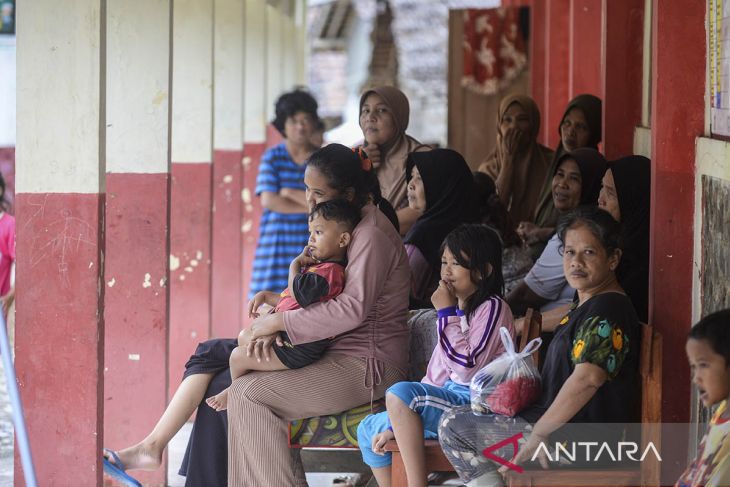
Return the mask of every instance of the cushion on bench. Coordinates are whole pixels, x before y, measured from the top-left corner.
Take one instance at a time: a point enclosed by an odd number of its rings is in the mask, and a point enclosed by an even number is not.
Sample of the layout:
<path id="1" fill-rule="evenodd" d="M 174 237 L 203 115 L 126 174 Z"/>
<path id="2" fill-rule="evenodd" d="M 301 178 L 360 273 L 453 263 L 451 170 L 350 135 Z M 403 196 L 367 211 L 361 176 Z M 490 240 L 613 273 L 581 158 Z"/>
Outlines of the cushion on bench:
<path id="1" fill-rule="evenodd" d="M 360 422 L 371 413 L 370 404 L 365 404 L 335 415 L 313 417 L 289 422 L 289 444 L 290 448 L 314 447 L 347 448 L 358 449 L 357 436 L 357 429 Z M 382 399 L 374 402 L 372 412 L 377 413 L 385 410 L 385 403 Z"/>

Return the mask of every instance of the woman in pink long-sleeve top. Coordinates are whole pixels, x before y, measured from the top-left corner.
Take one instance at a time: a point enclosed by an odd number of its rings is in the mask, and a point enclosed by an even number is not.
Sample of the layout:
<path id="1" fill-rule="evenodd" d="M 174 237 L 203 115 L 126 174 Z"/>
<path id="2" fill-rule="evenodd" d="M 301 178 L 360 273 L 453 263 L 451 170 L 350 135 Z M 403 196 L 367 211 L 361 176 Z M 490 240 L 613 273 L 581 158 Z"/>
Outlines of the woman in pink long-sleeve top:
<path id="1" fill-rule="evenodd" d="M 336 198 L 347 198 L 362 207 L 362 219 L 354 231 L 349 249 L 344 291 L 334 299 L 302 309 L 267 315 L 257 319 L 252 326 L 253 337 L 259 337 L 255 352 L 268 351 L 279 331 L 286 331 L 293 344 L 306 343 L 334 336 L 330 349 L 320 361 L 301 369 L 249 374 L 233 382 L 229 394 L 228 486 L 305 486 L 306 482 L 298 451 L 288 449 L 287 422 L 294 419 L 336 413 L 382 397 L 389 386 L 404 379 L 408 354 L 407 312 L 410 272 L 406 254 L 399 236 L 391 223 L 369 200 L 371 168 L 346 147 L 332 144 L 316 152 L 309 161 L 305 176 L 309 205 Z"/>

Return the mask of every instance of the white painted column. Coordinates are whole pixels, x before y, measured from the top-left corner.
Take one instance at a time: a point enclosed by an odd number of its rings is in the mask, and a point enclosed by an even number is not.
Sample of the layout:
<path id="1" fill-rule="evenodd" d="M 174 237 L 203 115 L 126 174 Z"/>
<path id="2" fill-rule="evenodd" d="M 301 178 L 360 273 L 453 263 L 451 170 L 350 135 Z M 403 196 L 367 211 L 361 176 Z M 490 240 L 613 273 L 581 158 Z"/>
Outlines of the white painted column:
<path id="1" fill-rule="evenodd" d="M 243 98 L 244 44 L 246 40 L 244 33 L 245 0 L 215 0 L 214 33 L 214 149 L 231 150 L 241 150 L 243 140 L 242 136 L 243 126 Z"/>
<path id="2" fill-rule="evenodd" d="M 306 10 L 307 12 L 306 0 L 295 0 L 295 12 L 296 44 L 298 51 L 298 55 L 296 59 L 296 78 L 298 83 L 302 84 L 306 84 L 307 80 L 306 71 L 308 63 L 308 58 L 307 21 Z"/>
<path id="3" fill-rule="evenodd" d="M 105 33 L 102 0 L 78 0 L 70 3 L 53 0 L 25 0 L 18 3 L 17 30 L 17 194 L 16 205 L 17 235 L 16 368 L 39 486 L 101 485 L 101 455 L 103 420 L 103 296 L 99 287 L 102 278 L 103 231 L 101 215 L 103 204 L 105 107 L 104 94 Z M 16 462 L 15 479 L 22 479 L 21 467 Z"/>
<path id="4" fill-rule="evenodd" d="M 213 2 L 193 0 L 175 0 L 173 11 L 173 59 L 171 151 L 172 169 L 170 243 L 171 247 L 170 268 L 170 377 L 178 377 L 185 363 L 199 342 L 210 336 L 210 275 L 211 251 L 210 244 L 212 197 L 211 192 L 213 116 Z M 177 384 L 173 382 L 170 389 L 176 388 Z"/>
<path id="5" fill-rule="evenodd" d="M 244 56 L 245 62 L 244 97 L 244 143 L 260 144 L 265 143 L 268 106 L 267 89 L 267 59 L 269 55 L 267 39 L 267 11 L 269 7 L 264 6 L 260 0 L 245 0 Z"/>
<path id="6" fill-rule="evenodd" d="M 167 403 L 167 371 L 169 279 L 170 129 L 170 110 L 172 1 L 168 0 L 117 0 L 107 2 L 107 137 L 105 291 L 104 317 L 105 321 L 105 445 L 115 449 L 134 444 L 147 435 L 163 412 Z M 146 485 L 166 485 L 167 461 L 154 472 L 135 471 L 133 475 Z"/>
<path id="7" fill-rule="evenodd" d="M 244 0 L 215 0 L 214 29 L 214 131 L 212 249 L 211 327 L 213 336 L 236 337 L 240 329 L 242 312 L 241 302 L 246 302 L 242 295 L 242 238 L 241 225 L 243 201 L 241 196 L 242 182 L 243 136 L 244 44 Z"/>
<path id="8" fill-rule="evenodd" d="M 212 151 L 212 123 L 213 113 L 212 98 L 213 72 L 212 61 L 213 39 L 213 3 L 193 0 L 176 0 L 174 4 L 173 33 L 173 96 L 172 119 L 172 163 L 210 163 Z"/>
<path id="9" fill-rule="evenodd" d="M 274 117 L 275 113 L 275 103 L 279 96 L 286 90 L 291 88 L 284 85 L 283 74 L 283 69 L 285 54 L 283 47 L 283 42 L 282 15 L 279 9 L 271 5 L 266 5 L 266 23 L 267 27 L 266 38 L 267 45 L 266 66 L 266 105 L 267 121 L 271 121 Z"/>
<path id="10" fill-rule="evenodd" d="M 297 74 L 298 59 L 302 48 L 298 41 L 298 33 L 296 28 L 295 15 L 295 7 L 294 2 L 288 0 L 289 8 L 281 15 L 283 63 L 282 70 L 283 90 L 288 91 L 300 83 Z"/>

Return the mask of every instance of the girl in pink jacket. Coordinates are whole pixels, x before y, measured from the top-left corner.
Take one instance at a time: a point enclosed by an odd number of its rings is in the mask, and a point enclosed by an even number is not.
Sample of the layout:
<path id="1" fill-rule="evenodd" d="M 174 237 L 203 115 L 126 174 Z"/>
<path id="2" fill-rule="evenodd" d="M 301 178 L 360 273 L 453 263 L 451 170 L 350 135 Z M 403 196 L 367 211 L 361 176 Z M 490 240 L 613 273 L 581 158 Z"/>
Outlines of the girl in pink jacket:
<path id="1" fill-rule="evenodd" d="M 442 258 L 439 286 L 432 296 L 432 303 L 438 311 L 438 343 L 429 362 L 426 375 L 421 382 L 399 382 L 386 391 L 387 411 L 369 416 L 358 427 L 358 440 L 364 461 L 371 467 L 380 487 L 390 485 L 391 454 L 383 450 L 388 440 L 397 439 L 405 465 L 410 484 L 426 483 L 427 474 L 423 452 L 423 438 L 436 439 L 439 420 L 443 412 L 455 406 L 470 404 L 469 384 L 474 374 L 504 351 L 497 329 L 504 326 L 514 335 L 513 318 L 510 308 L 502 298 L 503 281 L 500 238 L 494 230 L 484 225 L 463 225 L 448 234 L 441 248 Z"/>

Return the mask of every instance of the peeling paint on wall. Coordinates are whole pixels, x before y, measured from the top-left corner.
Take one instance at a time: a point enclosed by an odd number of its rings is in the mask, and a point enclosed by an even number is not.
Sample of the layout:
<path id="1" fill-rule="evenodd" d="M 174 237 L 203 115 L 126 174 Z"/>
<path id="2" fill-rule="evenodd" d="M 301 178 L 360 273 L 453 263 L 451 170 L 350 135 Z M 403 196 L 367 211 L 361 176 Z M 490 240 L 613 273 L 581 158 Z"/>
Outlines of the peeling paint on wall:
<path id="1" fill-rule="evenodd" d="M 145 288 L 148 288 L 152 286 L 151 281 L 151 275 L 148 273 L 146 273 L 144 277 L 144 281 L 142 285 L 144 289 Z"/>
<path id="2" fill-rule="evenodd" d="M 108 287 L 112 288 L 115 284 L 116 283 L 115 278 L 113 278 L 107 282 Z"/>
<path id="3" fill-rule="evenodd" d="M 170 254 L 170 271 L 174 271 L 178 269 L 180 266 L 180 259 L 174 255 Z"/>

